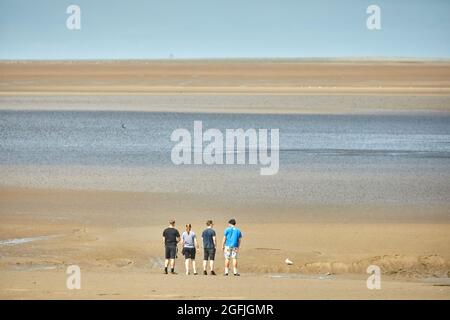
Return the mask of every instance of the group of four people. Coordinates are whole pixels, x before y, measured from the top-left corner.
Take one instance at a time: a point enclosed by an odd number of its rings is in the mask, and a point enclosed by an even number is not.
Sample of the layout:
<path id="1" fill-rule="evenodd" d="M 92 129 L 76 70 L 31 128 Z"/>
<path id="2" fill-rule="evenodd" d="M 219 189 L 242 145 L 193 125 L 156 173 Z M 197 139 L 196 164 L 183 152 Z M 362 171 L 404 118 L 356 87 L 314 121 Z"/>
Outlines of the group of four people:
<path id="1" fill-rule="evenodd" d="M 185 258 L 185 264 L 186 274 L 189 275 L 190 265 L 192 263 L 193 274 L 197 275 L 195 259 L 196 253 L 200 248 L 196 235 L 192 228 L 191 224 L 186 224 L 186 229 L 181 235 L 175 227 L 175 220 L 169 220 L 169 226 L 163 232 L 163 237 L 165 248 L 165 266 L 164 273 L 168 274 L 169 265 L 171 270 L 170 273 L 175 274 L 175 259 L 177 258 L 178 244 L 181 240 L 182 252 Z M 225 229 L 222 244 L 222 249 L 224 253 L 225 263 L 224 275 L 229 275 L 230 261 L 233 260 L 233 275 L 239 276 L 237 268 L 237 258 L 238 250 L 241 244 L 242 234 L 238 227 L 237 229 L 235 219 L 228 220 L 229 226 Z M 204 252 L 203 269 L 203 274 L 208 275 L 207 270 L 208 260 L 211 275 L 216 275 L 214 268 L 214 263 L 217 244 L 216 237 L 216 233 L 213 228 L 213 221 L 209 220 L 205 222 L 207 227 L 202 234 L 202 239 Z"/>

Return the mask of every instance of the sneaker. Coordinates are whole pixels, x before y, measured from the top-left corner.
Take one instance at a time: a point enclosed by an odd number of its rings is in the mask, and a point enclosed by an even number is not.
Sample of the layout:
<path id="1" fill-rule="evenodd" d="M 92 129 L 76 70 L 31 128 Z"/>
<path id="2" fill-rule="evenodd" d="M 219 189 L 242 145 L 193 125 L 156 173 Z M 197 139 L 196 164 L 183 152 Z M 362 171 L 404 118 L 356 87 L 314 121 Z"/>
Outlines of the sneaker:
<path id="1" fill-rule="evenodd" d="M 240 276 L 240 274 L 239 273 L 235 273 L 234 276 Z"/>
<path id="2" fill-rule="evenodd" d="M 228 276 L 228 273 L 225 273 L 224 276 Z"/>
<path id="3" fill-rule="evenodd" d="M 214 276 L 217 274 L 213 271 L 211 271 L 211 275 L 215 275 Z"/>
<path id="4" fill-rule="evenodd" d="M 195 271 L 194 275 L 198 275 L 197 271 L 196 273 Z"/>
<path id="5" fill-rule="evenodd" d="M 207 275 L 207 271 L 203 271 L 203 274 L 206 275 Z"/>

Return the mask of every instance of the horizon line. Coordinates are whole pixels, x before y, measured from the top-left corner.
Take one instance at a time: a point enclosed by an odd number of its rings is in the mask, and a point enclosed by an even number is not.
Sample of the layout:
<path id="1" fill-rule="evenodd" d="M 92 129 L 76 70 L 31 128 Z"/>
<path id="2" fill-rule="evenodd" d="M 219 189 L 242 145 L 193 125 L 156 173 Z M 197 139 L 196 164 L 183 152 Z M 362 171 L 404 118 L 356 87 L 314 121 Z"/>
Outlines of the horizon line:
<path id="1" fill-rule="evenodd" d="M 0 58 L 0 63 L 8 62 L 12 63 L 41 62 L 141 62 L 157 62 L 162 61 L 166 62 L 201 61 L 281 61 L 325 61 L 338 61 L 346 62 L 350 61 L 361 62 L 428 62 L 450 62 L 450 57 L 445 58 L 441 57 L 397 57 L 392 57 L 229 57 L 209 57 L 187 58 L 87 58 L 65 59 L 20 59 L 6 59 Z"/>

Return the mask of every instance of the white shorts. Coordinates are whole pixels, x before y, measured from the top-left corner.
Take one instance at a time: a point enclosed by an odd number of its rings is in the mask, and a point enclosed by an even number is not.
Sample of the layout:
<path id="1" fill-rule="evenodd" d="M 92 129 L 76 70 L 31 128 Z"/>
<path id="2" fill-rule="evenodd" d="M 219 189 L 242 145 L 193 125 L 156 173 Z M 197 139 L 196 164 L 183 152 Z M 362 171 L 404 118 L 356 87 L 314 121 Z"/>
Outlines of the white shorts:
<path id="1" fill-rule="evenodd" d="M 231 259 L 229 258 L 237 259 L 238 248 L 236 247 L 230 247 L 226 246 L 224 249 L 224 255 L 225 259 Z"/>

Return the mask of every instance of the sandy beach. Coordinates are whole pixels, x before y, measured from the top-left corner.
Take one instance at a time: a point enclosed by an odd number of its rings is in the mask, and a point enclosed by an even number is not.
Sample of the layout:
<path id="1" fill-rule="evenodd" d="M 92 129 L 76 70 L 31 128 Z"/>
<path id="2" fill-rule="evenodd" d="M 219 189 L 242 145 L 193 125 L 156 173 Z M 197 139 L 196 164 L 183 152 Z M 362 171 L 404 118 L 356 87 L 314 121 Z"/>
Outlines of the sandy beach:
<path id="1" fill-rule="evenodd" d="M 258 212 L 236 210 L 237 216 L 246 216 L 241 225 L 245 237 L 240 259 L 242 278 L 230 279 L 221 276 L 184 276 L 180 257 L 177 269 L 180 275 L 162 275 L 162 247 L 160 233 L 168 213 L 176 211 L 176 207 L 165 195 L 102 192 L 2 189 L 0 198 L 2 211 L 1 235 L 3 239 L 31 239 L 27 243 L 12 245 L 1 244 L 1 298 L 34 298 L 41 299 L 78 298 L 197 299 L 231 298 L 318 299 L 366 299 L 370 298 L 397 299 L 413 298 L 426 299 L 449 299 L 448 284 L 450 228 L 449 223 L 399 223 L 391 222 L 351 223 L 302 221 L 294 212 L 290 213 L 298 222 L 281 222 L 275 217 L 262 223 L 258 221 Z M 79 265 L 82 271 L 82 291 L 70 291 L 65 288 L 66 268 L 73 263 Z M 383 270 L 382 290 L 375 292 L 366 288 L 366 268 L 372 264 L 379 265 Z M 191 222 L 199 232 L 203 227 L 203 220 L 188 213 L 179 220 Z M 187 197 L 180 200 L 181 195 L 172 195 L 188 206 L 195 200 Z M 223 230 L 226 219 L 217 219 L 216 230 Z M 217 272 L 223 272 L 223 258 L 219 254 Z M 284 264 L 285 257 L 295 262 L 291 267 Z M 165 209 L 152 206 L 158 200 Z M 138 219 L 139 225 L 132 223 Z"/>
<path id="2" fill-rule="evenodd" d="M 205 112 L 285 114 L 300 113 L 344 114 L 348 113 L 450 111 L 450 63 L 443 61 L 358 61 L 260 60 L 244 60 L 194 60 L 114 61 L 108 62 L 88 61 L 0 62 L 0 109 L 53 110 L 116 110 L 164 112 Z"/>
<path id="3" fill-rule="evenodd" d="M 450 299 L 450 177 L 447 134 L 450 105 L 450 64 L 443 62 L 386 61 L 382 62 L 306 62 L 287 61 L 140 61 L 103 63 L 95 62 L 0 62 L 0 145 L 2 154 L 0 168 L 0 299 L 434 299 Z M 157 146 L 159 140 L 145 141 L 140 134 L 147 123 L 191 123 L 190 113 L 212 122 L 239 125 L 248 123 L 278 125 L 295 133 L 295 122 L 303 121 L 312 128 L 325 128 L 323 132 L 306 132 L 313 145 L 286 149 L 284 165 L 276 177 L 263 179 L 256 173 L 239 168 L 175 168 L 163 161 L 167 150 L 144 149 L 140 154 L 133 144 Z M 217 266 L 218 276 L 184 276 L 181 256 L 177 261 L 179 275 L 164 275 L 161 233 L 170 218 L 176 218 L 179 230 L 188 222 L 199 235 L 207 219 L 213 219 L 218 235 L 222 233 L 230 217 L 235 217 L 244 235 L 240 258 L 241 278 L 223 277 L 223 257 L 218 253 Z M 82 274 L 82 290 L 66 289 L 66 267 L 79 264 Z M 382 290 L 369 290 L 366 286 L 368 265 L 378 265 L 382 272 Z M 365 139 L 371 138 L 376 146 L 388 140 L 387 148 L 365 150 Z M 315 140 L 337 144 L 334 150 L 316 150 Z M 356 139 L 353 145 L 342 147 L 342 134 Z M 121 120 L 131 129 L 124 133 L 110 124 L 121 126 Z M 345 131 L 327 132 L 333 123 Z M 349 126 L 355 118 L 360 124 L 355 128 Z M 286 257 L 294 262 L 290 267 L 284 263 Z M 70 127 L 78 122 L 85 130 Z M 99 127 L 106 133 L 104 137 L 95 130 Z M 146 159 L 151 150 L 156 160 Z"/>

